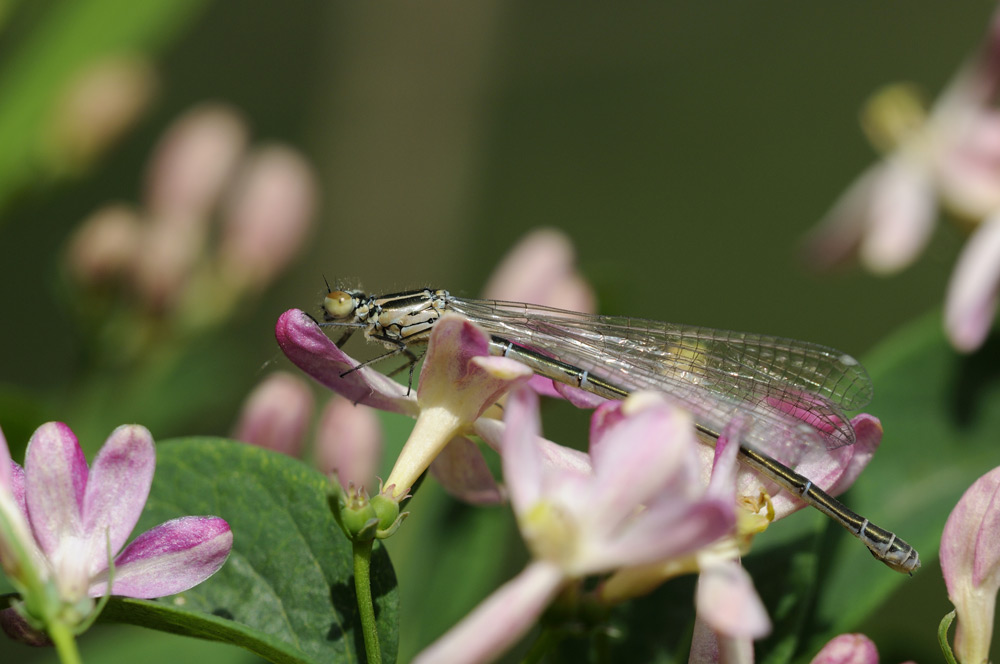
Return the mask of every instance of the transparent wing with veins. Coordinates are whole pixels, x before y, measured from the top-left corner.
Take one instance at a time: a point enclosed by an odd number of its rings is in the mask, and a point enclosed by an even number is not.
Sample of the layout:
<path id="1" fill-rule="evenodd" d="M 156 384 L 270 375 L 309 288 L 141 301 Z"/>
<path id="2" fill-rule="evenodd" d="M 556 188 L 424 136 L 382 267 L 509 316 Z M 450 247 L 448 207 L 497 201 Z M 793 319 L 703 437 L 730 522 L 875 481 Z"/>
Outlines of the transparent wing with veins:
<path id="1" fill-rule="evenodd" d="M 872 384 L 864 368 L 851 357 L 829 347 L 778 337 L 672 324 L 643 319 L 585 314 L 514 302 L 463 299 L 449 296 L 448 308 L 471 319 L 491 333 L 587 371 L 627 390 L 650 389 L 664 392 L 691 412 L 702 425 L 718 433 L 737 416 L 746 421 L 742 443 L 794 465 L 810 450 L 823 451 L 855 443 L 854 431 L 844 411 L 860 410 L 872 399 Z"/>

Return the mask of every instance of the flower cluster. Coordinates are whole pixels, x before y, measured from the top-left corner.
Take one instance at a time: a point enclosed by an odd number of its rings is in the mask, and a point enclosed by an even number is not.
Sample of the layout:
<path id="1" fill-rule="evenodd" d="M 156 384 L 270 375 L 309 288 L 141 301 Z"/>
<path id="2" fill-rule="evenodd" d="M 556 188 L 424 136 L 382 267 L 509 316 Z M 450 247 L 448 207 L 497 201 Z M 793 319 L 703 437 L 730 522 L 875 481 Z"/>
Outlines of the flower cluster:
<path id="1" fill-rule="evenodd" d="M 245 295 L 258 293 L 284 269 L 303 244 L 311 226 L 317 195 L 311 168 L 300 154 L 288 147 L 274 144 L 250 148 L 246 123 L 234 110 L 217 104 L 204 104 L 185 113 L 163 136 L 150 161 L 143 205 L 108 204 L 85 220 L 71 240 L 66 257 L 71 276 L 91 294 L 116 286 L 132 297 L 146 316 L 169 317 L 182 329 L 200 328 L 226 318 Z M 219 218 L 219 230 L 213 229 L 213 219 Z"/>

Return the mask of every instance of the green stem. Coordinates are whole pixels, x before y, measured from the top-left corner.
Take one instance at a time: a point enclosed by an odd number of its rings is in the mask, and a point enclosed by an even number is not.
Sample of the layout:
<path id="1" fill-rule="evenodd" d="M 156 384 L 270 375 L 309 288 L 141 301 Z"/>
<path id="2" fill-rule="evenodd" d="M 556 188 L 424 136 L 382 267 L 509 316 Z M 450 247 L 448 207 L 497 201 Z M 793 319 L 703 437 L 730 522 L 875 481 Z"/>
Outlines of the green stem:
<path id="1" fill-rule="evenodd" d="M 355 541 L 353 544 L 354 572 L 356 595 L 365 645 L 368 664 L 381 664 L 381 655 L 371 591 L 370 568 L 373 539 L 361 542 Z"/>
<path id="2" fill-rule="evenodd" d="M 82 664 L 82 662 L 73 632 L 68 627 L 65 623 L 56 620 L 47 625 L 46 629 L 48 636 L 52 641 L 57 651 L 62 664 Z"/>

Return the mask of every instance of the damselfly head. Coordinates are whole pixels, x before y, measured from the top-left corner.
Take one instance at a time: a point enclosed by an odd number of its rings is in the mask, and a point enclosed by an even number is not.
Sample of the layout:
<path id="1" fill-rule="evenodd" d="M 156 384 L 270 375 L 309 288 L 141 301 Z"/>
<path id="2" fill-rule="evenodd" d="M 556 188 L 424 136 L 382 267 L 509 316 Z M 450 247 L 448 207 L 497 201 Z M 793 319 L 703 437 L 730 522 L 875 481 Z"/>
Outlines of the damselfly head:
<path id="1" fill-rule="evenodd" d="M 364 297 L 362 293 L 337 290 L 327 292 L 323 303 L 324 315 L 325 321 L 341 321 L 356 317 L 356 312 L 360 302 Z"/>

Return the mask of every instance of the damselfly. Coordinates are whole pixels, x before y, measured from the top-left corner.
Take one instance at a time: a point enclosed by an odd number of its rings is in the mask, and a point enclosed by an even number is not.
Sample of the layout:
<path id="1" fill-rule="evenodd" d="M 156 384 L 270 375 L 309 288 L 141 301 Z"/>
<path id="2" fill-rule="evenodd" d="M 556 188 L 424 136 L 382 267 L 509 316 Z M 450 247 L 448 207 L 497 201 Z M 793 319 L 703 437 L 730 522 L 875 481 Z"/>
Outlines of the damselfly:
<path id="1" fill-rule="evenodd" d="M 700 436 L 713 440 L 733 421 L 740 420 L 740 461 L 834 519 L 862 541 L 875 557 L 899 572 L 910 573 L 919 567 L 918 551 L 892 533 L 859 516 L 792 469 L 812 454 L 855 443 L 855 433 L 845 412 L 859 410 L 871 400 L 872 384 L 864 368 L 853 357 L 825 346 L 778 337 L 672 324 L 641 319 L 587 314 L 515 302 L 458 298 L 443 290 L 423 289 L 373 297 L 358 291 L 330 290 L 324 301 L 325 326 L 348 328 L 337 342 L 341 346 L 355 330 L 391 349 L 387 355 L 403 354 L 409 361 L 410 381 L 417 358 L 410 348 L 427 342 L 436 321 L 447 312 L 458 313 L 491 334 L 490 353 L 518 360 L 540 375 L 606 398 L 620 399 L 637 390 L 659 390 L 693 414 Z"/>

